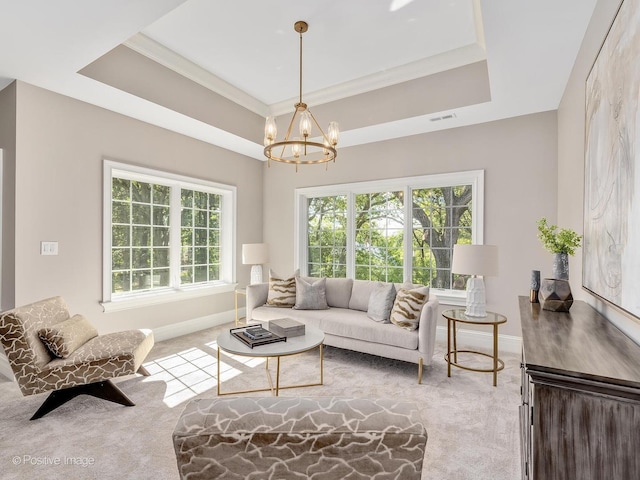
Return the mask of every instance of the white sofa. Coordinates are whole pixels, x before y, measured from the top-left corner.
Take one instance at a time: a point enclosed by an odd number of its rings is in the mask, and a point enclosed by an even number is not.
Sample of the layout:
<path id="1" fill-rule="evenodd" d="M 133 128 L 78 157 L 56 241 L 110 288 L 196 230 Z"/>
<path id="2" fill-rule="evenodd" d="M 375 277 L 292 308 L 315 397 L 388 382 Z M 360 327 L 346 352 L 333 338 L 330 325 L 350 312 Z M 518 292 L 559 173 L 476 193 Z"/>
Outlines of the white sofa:
<path id="1" fill-rule="evenodd" d="M 321 310 L 302 310 L 266 305 L 269 287 L 268 283 L 253 284 L 247 287 L 246 321 L 266 322 L 280 318 L 291 318 L 320 329 L 325 333 L 325 345 L 342 348 L 418 364 L 418 383 L 421 383 L 423 366 L 431 363 L 434 350 L 438 307 L 439 303 L 436 295 L 430 294 L 421 311 L 418 329 L 413 331 L 406 330 L 390 323 L 381 323 L 373 320 L 366 315 L 370 294 L 379 283 L 360 280 L 326 278 L 326 298 L 329 308 Z M 401 286 L 397 283 L 396 290 Z"/>

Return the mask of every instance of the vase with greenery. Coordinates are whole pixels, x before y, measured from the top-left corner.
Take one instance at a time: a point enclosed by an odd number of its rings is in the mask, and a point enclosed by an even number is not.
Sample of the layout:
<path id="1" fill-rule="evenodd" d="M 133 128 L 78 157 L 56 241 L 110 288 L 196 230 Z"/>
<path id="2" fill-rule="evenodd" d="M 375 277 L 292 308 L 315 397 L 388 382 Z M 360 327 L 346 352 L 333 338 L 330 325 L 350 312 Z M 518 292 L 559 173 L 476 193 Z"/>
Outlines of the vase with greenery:
<path id="1" fill-rule="evenodd" d="M 543 217 L 537 222 L 538 230 L 538 237 L 542 242 L 545 249 L 554 254 L 553 271 L 553 279 L 569 280 L 569 269 L 568 256 L 574 255 L 576 248 L 581 246 L 582 236 L 570 229 L 564 228 L 560 229 L 555 225 L 549 225 L 547 219 Z"/>

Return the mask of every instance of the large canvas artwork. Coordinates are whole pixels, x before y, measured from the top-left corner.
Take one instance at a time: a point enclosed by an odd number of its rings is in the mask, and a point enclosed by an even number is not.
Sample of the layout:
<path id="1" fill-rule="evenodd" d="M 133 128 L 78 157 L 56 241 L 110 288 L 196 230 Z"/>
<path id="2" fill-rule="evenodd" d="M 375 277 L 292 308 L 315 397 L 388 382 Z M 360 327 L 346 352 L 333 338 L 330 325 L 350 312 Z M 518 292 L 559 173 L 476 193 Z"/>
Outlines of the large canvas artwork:
<path id="1" fill-rule="evenodd" d="M 640 319 L 640 187 L 640 114 L 639 104 L 640 90 L 640 0 L 624 0 L 598 55 L 586 82 L 586 137 L 583 263 L 583 285 L 587 290 Z"/>

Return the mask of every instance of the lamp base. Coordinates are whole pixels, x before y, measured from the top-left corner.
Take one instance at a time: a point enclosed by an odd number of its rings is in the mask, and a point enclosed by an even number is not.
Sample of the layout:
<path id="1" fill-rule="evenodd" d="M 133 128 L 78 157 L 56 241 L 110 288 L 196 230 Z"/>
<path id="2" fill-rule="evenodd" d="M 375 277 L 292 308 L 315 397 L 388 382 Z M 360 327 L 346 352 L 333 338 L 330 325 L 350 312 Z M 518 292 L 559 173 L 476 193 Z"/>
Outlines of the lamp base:
<path id="1" fill-rule="evenodd" d="M 251 285 L 261 283 L 263 282 L 263 278 L 262 265 L 253 265 L 251 269 L 251 274 L 250 281 Z"/>
<path id="2" fill-rule="evenodd" d="M 465 315 L 473 317 L 487 317 L 486 308 L 486 304 L 485 287 L 483 279 L 479 277 L 473 276 L 468 279 L 466 287 L 467 296 L 466 299 L 466 306 Z"/>

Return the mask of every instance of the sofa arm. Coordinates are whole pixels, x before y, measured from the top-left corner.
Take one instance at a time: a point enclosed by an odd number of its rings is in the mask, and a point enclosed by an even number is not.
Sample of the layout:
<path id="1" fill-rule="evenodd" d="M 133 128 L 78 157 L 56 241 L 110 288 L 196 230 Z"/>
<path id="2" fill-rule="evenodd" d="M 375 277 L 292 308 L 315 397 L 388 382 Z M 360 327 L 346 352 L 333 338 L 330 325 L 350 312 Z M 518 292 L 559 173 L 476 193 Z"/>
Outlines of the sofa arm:
<path id="1" fill-rule="evenodd" d="M 265 282 L 265 283 L 252 284 L 247 286 L 246 291 L 246 312 L 245 314 L 247 323 L 252 319 L 252 310 L 265 304 L 267 300 L 269 284 Z"/>
<path id="2" fill-rule="evenodd" d="M 431 294 L 428 301 L 423 307 L 421 313 L 418 331 L 419 338 L 418 341 L 418 349 L 424 356 L 424 360 L 425 364 L 430 364 L 434 352 L 435 346 L 436 329 L 438 317 L 438 313 L 439 301 L 437 296 Z"/>

